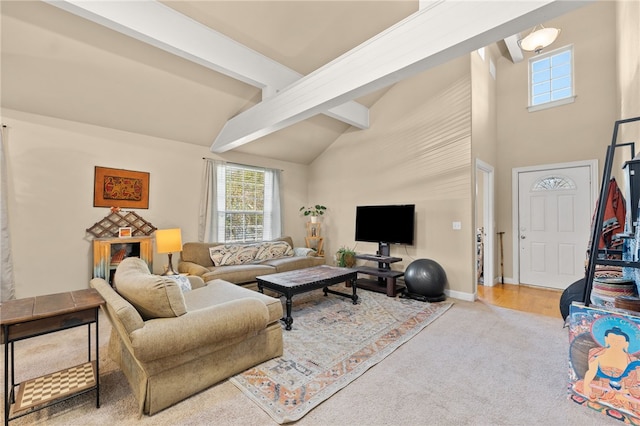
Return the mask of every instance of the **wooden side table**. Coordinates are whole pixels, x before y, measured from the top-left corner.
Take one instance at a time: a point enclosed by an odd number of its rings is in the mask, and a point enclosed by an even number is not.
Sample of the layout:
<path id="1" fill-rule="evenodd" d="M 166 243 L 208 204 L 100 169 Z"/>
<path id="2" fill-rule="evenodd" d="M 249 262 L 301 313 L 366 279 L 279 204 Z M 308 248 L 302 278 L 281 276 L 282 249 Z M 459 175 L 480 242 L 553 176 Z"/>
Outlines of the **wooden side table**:
<path id="1" fill-rule="evenodd" d="M 106 302 L 94 288 L 76 291 L 7 301 L 0 304 L 1 313 L 0 317 L 1 335 L 4 346 L 4 364 L 5 426 L 12 420 L 86 392 L 96 389 L 96 408 L 100 407 L 99 392 L 99 345 L 98 308 Z M 88 362 L 40 377 L 27 380 L 20 383 L 15 382 L 15 366 L 14 343 L 20 340 L 76 327 L 88 325 Z M 95 360 L 92 361 L 91 328 L 91 323 L 95 323 Z"/>

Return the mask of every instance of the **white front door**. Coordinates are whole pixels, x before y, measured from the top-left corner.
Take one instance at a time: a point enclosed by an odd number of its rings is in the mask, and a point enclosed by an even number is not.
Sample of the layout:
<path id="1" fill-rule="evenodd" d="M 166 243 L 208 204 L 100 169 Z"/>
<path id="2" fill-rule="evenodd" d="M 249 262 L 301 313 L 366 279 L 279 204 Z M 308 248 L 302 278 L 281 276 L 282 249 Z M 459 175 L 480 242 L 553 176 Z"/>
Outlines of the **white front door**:
<path id="1" fill-rule="evenodd" d="M 587 165 L 518 172 L 518 201 L 519 205 L 518 230 L 520 268 L 520 283 L 559 289 L 564 289 L 577 280 L 584 277 L 586 253 L 590 235 L 590 227 L 594 206 L 591 183 L 591 167 Z"/>

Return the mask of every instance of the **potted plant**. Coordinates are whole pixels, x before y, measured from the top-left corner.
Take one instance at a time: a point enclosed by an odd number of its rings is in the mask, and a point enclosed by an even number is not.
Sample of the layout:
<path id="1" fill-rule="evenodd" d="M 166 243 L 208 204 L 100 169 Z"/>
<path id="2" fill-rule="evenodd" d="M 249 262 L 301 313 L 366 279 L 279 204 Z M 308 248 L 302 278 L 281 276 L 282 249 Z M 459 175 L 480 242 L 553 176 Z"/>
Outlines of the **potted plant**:
<path id="1" fill-rule="evenodd" d="M 308 207 L 307 206 L 303 206 L 300 208 L 300 212 L 302 212 L 304 216 L 311 216 L 311 222 L 315 223 L 317 220 L 318 216 L 324 215 L 325 212 L 327 208 L 326 207 L 322 205 L 316 204 L 316 205 Z"/>
<path id="2" fill-rule="evenodd" d="M 342 267 L 348 267 L 350 268 L 354 266 L 356 262 L 356 252 L 352 249 L 343 245 L 336 253 L 336 258 L 337 266 Z"/>

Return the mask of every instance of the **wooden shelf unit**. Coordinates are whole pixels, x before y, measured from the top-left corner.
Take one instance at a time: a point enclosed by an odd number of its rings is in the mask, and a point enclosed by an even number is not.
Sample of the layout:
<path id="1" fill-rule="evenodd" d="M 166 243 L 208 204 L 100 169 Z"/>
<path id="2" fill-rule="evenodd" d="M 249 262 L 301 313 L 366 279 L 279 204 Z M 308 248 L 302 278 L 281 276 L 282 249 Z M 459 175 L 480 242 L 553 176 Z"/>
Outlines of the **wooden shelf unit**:
<path id="1" fill-rule="evenodd" d="M 397 278 L 402 277 L 405 272 L 395 271 L 391 269 L 391 264 L 402 261 L 402 258 L 381 255 L 365 254 L 358 254 L 355 258 L 370 261 L 378 262 L 378 267 L 358 266 L 355 268 L 359 274 L 367 275 L 371 277 L 376 277 L 375 279 L 369 278 L 357 278 L 357 287 L 383 293 L 390 297 L 395 297 L 399 291 L 405 287 L 397 284 Z"/>
<path id="2" fill-rule="evenodd" d="M 324 243 L 324 239 L 321 235 L 321 222 L 306 222 L 306 229 L 307 233 L 305 239 L 305 244 L 307 248 L 311 248 L 316 250 L 319 256 L 324 256 L 324 251 L 323 247 Z"/>

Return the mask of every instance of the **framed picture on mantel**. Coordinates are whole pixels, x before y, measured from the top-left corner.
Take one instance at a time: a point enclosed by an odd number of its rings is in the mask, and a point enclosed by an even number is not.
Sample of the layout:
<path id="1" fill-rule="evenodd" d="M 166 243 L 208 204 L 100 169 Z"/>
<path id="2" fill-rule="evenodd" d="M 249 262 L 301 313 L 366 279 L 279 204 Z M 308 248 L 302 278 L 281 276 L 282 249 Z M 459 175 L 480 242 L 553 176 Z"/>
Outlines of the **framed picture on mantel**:
<path id="1" fill-rule="evenodd" d="M 112 207 L 146 209 L 149 209 L 149 173 L 119 169 L 115 169 L 95 166 L 94 193 L 94 207 Z"/>
<path id="2" fill-rule="evenodd" d="M 121 227 L 119 228 L 119 232 L 118 234 L 119 238 L 128 238 L 132 237 L 132 228 L 130 227 Z"/>

